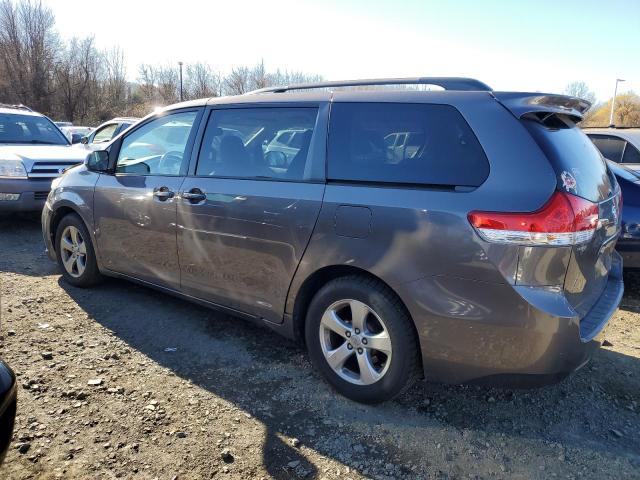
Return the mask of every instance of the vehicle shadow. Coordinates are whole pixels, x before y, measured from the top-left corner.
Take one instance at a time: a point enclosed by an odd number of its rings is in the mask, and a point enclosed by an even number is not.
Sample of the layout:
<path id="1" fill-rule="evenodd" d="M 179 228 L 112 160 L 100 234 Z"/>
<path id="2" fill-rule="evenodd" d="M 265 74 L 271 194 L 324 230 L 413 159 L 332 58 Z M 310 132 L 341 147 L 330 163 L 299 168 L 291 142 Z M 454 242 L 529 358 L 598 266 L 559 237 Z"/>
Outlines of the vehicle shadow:
<path id="1" fill-rule="evenodd" d="M 41 277 L 54 274 L 58 271 L 56 265 L 47 258 L 41 232 L 40 215 L 36 213 L 23 214 L 0 214 L 0 272 L 10 272 L 22 275 Z M 34 256 L 34 251 L 39 253 Z"/>
<path id="2" fill-rule="evenodd" d="M 595 451 L 610 458 L 625 459 L 640 467 L 640 432 L 637 427 L 638 411 L 628 407 L 640 403 L 640 359 L 603 349 L 598 352 L 591 365 L 559 384 L 535 390 L 519 391 L 470 386 L 450 386 L 421 383 L 396 400 L 377 406 L 367 406 L 356 404 L 336 394 L 312 369 L 303 350 L 292 342 L 243 320 L 209 310 L 146 288 L 115 280 L 108 280 L 92 291 L 73 288 L 60 280 L 60 285 L 89 316 L 137 350 L 177 375 L 242 408 L 263 424 L 267 433 L 263 448 L 263 461 L 266 469 L 274 478 L 291 478 L 290 462 L 298 461 L 308 472 L 307 478 L 316 478 L 319 474 L 301 452 L 280 439 L 281 434 L 297 438 L 320 454 L 352 466 L 367 463 L 367 452 L 383 450 L 394 458 L 406 461 L 423 457 L 422 444 L 433 429 L 448 432 L 451 446 L 463 435 L 484 435 L 493 433 L 548 443 L 556 442 L 567 448 Z M 421 432 L 426 436 L 413 444 L 390 444 L 378 435 L 379 429 L 398 439 Z M 624 433 L 624 442 L 610 434 L 613 430 Z M 409 468 L 395 473 L 411 476 Z M 164 352 L 167 347 L 176 348 L 174 353 Z M 127 304 L 127 309 L 113 307 Z"/>

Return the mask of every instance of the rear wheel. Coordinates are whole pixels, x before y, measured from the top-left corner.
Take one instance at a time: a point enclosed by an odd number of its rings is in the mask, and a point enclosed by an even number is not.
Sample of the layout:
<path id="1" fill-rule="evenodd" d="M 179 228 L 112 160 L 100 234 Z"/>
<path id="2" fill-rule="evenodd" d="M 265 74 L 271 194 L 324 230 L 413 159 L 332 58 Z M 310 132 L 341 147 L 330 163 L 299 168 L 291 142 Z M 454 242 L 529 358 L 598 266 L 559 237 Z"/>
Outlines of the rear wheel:
<path id="1" fill-rule="evenodd" d="M 97 284 L 102 278 L 98 269 L 94 250 L 89 233 L 83 221 L 76 214 L 69 214 L 60 221 L 56 231 L 56 253 L 58 262 L 65 280 L 70 284 L 79 287 L 87 287 Z"/>
<path id="2" fill-rule="evenodd" d="M 308 312 L 305 333 L 309 354 L 314 365 L 339 392 L 349 398 L 362 403 L 376 403 L 390 399 L 407 389 L 420 374 L 419 354 L 412 321 L 397 297 L 381 282 L 366 277 L 350 276 L 331 281 L 318 292 L 312 301 Z"/>

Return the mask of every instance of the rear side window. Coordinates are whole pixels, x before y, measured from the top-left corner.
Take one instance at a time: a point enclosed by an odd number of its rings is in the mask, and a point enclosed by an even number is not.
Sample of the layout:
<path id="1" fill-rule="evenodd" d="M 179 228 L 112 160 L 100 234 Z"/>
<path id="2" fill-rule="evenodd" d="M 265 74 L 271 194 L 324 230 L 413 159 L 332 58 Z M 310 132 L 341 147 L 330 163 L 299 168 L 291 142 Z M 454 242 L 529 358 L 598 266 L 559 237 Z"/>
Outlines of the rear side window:
<path id="1" fill-rule="evenodd" d="M 569 119 L 558 115 L 554 127 L 548 127 L 534 120 L 526 119 L 523 122 L 549 160 L 556 173 L 559 188 L 594 202 L 598 202 L 607 198 L 611 195 L 613 187 L 604 160 L 588 136 Z"/>
<path id="2" fill-rule="evenodd" d="M 625 149 L 625 141 L 621 138 L 608 135 L 599 135 L 593 134 L 588 136 L 593 142 L 604 157 L 617 163 L 621 162 L 624 149 Z"/>
<path id="3" fill-rule="evenodd" d="M 624 152 L 622 160 L 623 163 L 640 163 L 640 153 L 638 149 L 633 145 L 629 142 L 627 142 Z"/>
<path id="4" fill-rule="evenodd" d="M 328 148 L 328 178 L 332 180 L 453 186 L 480 186 L 489 175 L 489 163 L 476 137 L 462 116 L 454 107 L 446 105 L 378 103 L 334 103 L 331 112 Z"/>

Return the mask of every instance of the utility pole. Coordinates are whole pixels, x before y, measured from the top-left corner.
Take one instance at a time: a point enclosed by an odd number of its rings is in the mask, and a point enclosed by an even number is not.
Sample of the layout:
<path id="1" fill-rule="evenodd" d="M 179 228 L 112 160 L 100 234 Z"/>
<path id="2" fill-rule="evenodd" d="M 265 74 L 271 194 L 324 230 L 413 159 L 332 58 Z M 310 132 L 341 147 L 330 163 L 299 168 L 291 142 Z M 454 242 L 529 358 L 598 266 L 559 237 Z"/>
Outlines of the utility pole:
<path id="1" fill-rule="evenodd" d="M 614 126 L 614 113 L 616 100 L 618 84 L 619 82 L 623 82 L 626 80 L 622 79 L 616 79 L 616 82 L 614 91 L 614 95 L 612 101 L 609 126 L 612 127 Z"/>
<path id="2" fill-rule="evenodd" d="M 178 62 L 179 66 L 180 88 L 179 92 L 180 96 L 180 100 L 182 103 L 183 99 L 183 62 L 181 61 Z"/>

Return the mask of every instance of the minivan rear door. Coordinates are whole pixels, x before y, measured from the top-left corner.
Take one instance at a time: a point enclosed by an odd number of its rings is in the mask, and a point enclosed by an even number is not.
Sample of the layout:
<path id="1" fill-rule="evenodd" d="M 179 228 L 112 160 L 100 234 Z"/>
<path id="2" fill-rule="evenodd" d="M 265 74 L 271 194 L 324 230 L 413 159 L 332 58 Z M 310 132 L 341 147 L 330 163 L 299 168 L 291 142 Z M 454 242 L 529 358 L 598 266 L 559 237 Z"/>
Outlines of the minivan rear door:
<path id="1" fill-rule="evenodd" d="M 598 205 L 599 215 L 598 225 L 592 237 L 588 241 L 574 245 L 564 284 L 565 293 L 568 300 L 581 317 L 586 315 L 601 295 L 606 285 L 612 264 L 616 239 L 620 228 L 620 198 L 617 183 L 599 152 L 588 138 L 574 123 L 572 119 L 562 115 L 524 116 L 522 121 L 546 155 L 556 172 L 559 190 L 581 197 Z"/>
<path id="2" fill-rule="evenodd" d="M 259 103 L 250 105 L 220 105 L 211 111 L 203 136 L 196 165 L 192 165 L 181 190 L 177 213 L 178 251 L 181 270 L 181 288 L 184 293 L 277 323 L 282 323 L 287 293 L 292 279 L 308 243 L 319 213 L 325 189 L 323 178 L 328 104 L 278 104 Z M 294 155 L 289 155 L 274 147 L 280 132 L 290 129 L 304 135 Z"/>

